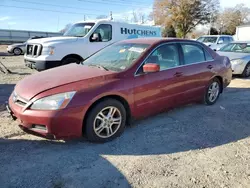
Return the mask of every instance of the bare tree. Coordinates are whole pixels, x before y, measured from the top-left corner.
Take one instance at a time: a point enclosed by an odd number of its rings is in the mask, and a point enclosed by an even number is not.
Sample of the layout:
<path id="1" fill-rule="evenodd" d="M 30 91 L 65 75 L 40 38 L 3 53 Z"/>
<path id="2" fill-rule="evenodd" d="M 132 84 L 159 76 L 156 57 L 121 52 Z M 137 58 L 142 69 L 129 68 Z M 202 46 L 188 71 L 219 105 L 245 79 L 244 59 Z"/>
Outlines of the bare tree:
<path id="1" fill-rule="evenodd" d="M 61 33 L 65 33 L 72 25 L 73 24 L 70 23 L 66 24 L 64 28 L 59 31 Z"/>
<path id="2" fill-rule="evenodd" d="M 109 17 L 106 15 L 100 15 L 95 18 L 97 19 L 105 19 Z"/>
<path id="3" fill-rule="evenodd" d="M 132 13 L 133 15 L 132 22 L 138 23 L 138 15 L 134 10 Z"/>
<path id="4" fill-rule="evenodd" d="M 231 34 L 231 35 L 235 34 L 236 28 L 238 26 L 249 21 L 250 19 L 250 9 L 243 4 L 239 4 L 232 8 L 227 8 L 223 10 L 224 11 L 220 13 L 216 22 L 217 29 L 219 29 L 221 33 Z"/>

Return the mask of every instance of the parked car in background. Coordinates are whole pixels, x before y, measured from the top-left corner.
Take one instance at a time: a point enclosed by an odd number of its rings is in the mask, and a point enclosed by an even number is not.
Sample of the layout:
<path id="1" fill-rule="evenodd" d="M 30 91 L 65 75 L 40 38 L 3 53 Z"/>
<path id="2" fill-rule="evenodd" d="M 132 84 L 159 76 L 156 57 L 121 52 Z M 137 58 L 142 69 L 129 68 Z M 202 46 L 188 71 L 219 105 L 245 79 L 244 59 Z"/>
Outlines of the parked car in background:
<path id="1" fill-rule="evenodd" d="M 250 75 L 250 41 L 240 41 L 242 42 L 236 41 L 238 42 L 235 42 L 228 44 L 220 49 L 218 52 L 218 54 L 229 57 L 230 61 L 231 61 L 233 74 L 237 75 L 241 75 L 243 77 L 249 77 Z"/>
<path id="2" fill-rule="evenodd" d="M 78 22 L 72 25 L 64 34 L 64 36 L 58 37 L 52 37 L 44 39 L 34 40 L 30 40 L 27 45 L 27 52 L 24 57 L 25 65 L 36 70 L 40 71 L 59 66 L 77 62 L 78 63 L 85 59 L 102 48 L 115 42 L 127 39 L 136 38 L 157 37 L 161 37 L 161 28 L 157 26 L 153 26 L 134 24 L 122 23 L 105 19 L 107 20 L 84 21 Z"/>
<path id="3" fill-rule="evenodd" d="M 25 53 L 26 43 L 26 42 L 22 43 L 18 43 L 12 44 L 7 47 L 7 52 L 15 55 L 20 55 Z"/>
<path id="4" fill-rule="evenodd" d="M 7 48 L 7 52 L 15 55 L 20 55 L 25 53 L 26 51 L 26 49 L 27 41 L 32 39 L 45 38 L 41 36 L 35 36 L 30 38 L 25 42 L 21 43 L 17 43 L 9 45 Z"/>
<path id="5" fill-rule="evenodd" d="M 211 105 L 216 102 L 225 87 L 229 85 L 232 77 L 231 65 L 229 59 L 216 53 L 205 45 L 195 41 L 180 39 L 171 39 L 150 38 L 146 39 L 133 39 L 120 42 L 111 45 L 103 49 L 91 56 L 81 64 L 72 64 L 52 69 L 29 76 L 25 78 L 17 84 L 9 99 L 9 106 L 7 107 L 13 118 L 19 119 L 21 128 L 28 132 L 45 137 L 58 139 L 62 138 L 79 137 L 85 134 L 88 140 L 96 142 L 106 142 L 120 135 L 131 119 L 136 119 L 141 118 L 161 112 L 167 109 L 193 102 L 203 101 L 206 105 Z"/>
<path id="6" fill-rule="evenodd" d="M 218 50 L 225 45 L 233 41 L 234 41 L 233 37 L 229 35 L 204 35 L 206 36 L 202 36 L 197 39 L 197 41 L 201 42 L 208 46 L 212 49 L 216 51 L 217 50 Z"/>

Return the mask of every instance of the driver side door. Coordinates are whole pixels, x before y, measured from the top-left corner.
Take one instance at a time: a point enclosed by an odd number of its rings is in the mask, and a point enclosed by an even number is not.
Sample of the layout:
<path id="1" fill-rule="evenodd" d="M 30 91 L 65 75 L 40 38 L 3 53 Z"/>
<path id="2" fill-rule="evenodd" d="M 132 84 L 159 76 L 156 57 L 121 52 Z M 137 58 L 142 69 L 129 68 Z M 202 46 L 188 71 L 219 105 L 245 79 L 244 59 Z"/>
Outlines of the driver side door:
<path id="1" fill-rule="evenodd" d="M 90 34 L 88 48 L 82 50 L 86 50 L 88 52 L 87 55 L 88 56 L 89 56 L 103 48 L 108 45 L 112 43 L 113 43 L 114 39 L 113 38 L 112 25 L 108 24 L 100 24 L 91 35 Z M 95 34 L 99 36 L 98 40 L 93 40 L 93 35 Z"/>
<path id="2" fill-rule="evenodd" d="M 139 68 L 135 75 L 134 92 L 134 97 L 136 112 L 136 116 L 140 118 L 146 116 L 151 115 L 172 107 L 175 105 L 179 95 L 181 94 L 180 85 L 179 80 L 180 82 L 181 78 L 178 74 L 181 70 L 180 66 L 181 64 L 178 47 L 178 45 L 173 43 L 174 44 L 165 44 L 161 45 L 152 52 L 150 56 L 145 59 L 145 60 Z M 160 65 L 160 71 L 152 73 L 143 73 L 143 65 L 148 63 L 155 63 Z"/>

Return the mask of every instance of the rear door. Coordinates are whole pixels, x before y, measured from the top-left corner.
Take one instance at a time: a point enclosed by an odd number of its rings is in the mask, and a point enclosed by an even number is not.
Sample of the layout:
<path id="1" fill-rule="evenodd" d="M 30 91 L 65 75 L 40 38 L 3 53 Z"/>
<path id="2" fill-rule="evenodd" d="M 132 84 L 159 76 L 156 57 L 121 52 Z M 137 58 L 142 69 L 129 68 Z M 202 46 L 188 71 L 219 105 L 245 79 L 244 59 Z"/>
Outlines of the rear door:
<path id="1" fill-rule="evenodd" d="M 181 103 L 186 103 L 197 99 L 201 99 L 204 95 L 205 89 L 208 83 L 213 76 L 214 75 L 213 71 L 214 63 L 212 56 L 200 45 L 195 43 L 180 43 L 181 51 L 182 49 L 183 59 L 184 64 L 182 68 L 181 66 L 180 72 L 182 73 L 182 94 L 180 98 Z"/>

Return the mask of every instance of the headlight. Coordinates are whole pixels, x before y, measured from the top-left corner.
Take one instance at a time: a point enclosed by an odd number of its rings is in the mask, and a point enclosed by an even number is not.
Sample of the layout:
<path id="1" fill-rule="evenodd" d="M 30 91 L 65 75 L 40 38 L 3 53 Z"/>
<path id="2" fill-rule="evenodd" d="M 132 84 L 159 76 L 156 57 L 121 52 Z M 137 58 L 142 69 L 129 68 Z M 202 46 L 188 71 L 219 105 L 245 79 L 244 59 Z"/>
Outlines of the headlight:
<path id="1" fill-rule="evenodd" d="M 51 46 L 45 46 L 44 48 L 43 46 L 42 53 L 44 55 L 53 55 L 55 51 L 55 47 Z"/>
<path id="2" fill-rule="evenodd" d="M 231 60 L 231 64 L 234 65 L 239 65 L 244 63 L 244 60 L 240 59 L 234 59 L 236 60 Z"/>
<path id="3" fill-rule="evenodd" d="M 39 99 L 34 102 L 31 107 L 31 109 L 40 110 L 56 110 L 65 108 L 71 100 L 76 92 L 74 91 L 70 92 L 62 93 L 54 95 L 53 95 Z"/>

